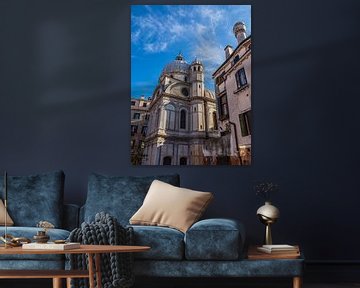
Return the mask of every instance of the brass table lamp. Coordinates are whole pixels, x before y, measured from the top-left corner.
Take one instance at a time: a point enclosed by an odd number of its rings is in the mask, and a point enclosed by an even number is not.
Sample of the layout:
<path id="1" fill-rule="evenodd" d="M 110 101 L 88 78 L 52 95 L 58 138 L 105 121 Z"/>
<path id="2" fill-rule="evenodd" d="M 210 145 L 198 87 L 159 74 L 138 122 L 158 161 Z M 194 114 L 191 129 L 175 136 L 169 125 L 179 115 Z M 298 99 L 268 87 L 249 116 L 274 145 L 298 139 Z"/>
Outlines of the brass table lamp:
<path id="1" fill-rule="evenodd" d="M 257 214 L 261 222 L 265 225 L 266 225 L 265 230 L 265 237 L 264 241 L 266 245 L 271 245 L 272 243 L 271 225 L 276 222 L 280 215 L 279 209 L 271 204 L 271 202 L 267 201 L 266 200 L 265 205 L 264 205 L 260 207 L 257 211 Z"/>

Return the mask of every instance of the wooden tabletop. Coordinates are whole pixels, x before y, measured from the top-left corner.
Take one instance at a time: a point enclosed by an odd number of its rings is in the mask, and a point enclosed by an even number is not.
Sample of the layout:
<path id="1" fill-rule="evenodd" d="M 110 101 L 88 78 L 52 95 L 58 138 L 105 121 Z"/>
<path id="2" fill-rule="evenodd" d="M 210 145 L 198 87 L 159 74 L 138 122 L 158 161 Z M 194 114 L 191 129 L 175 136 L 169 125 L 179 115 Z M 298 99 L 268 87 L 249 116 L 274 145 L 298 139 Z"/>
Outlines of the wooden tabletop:
<path id="1" fill-rule="evenodd" d="M 75 249 L 63 250 L 47 250 L 43 249 L 39 250 L 27 249 L 22 249 L 22 247 L 9 247 L 5 248 L 0 246 L 0 254 L 8 254 L 6 255 L 13 254 L 79 254 L 88 253 L 92 254 L 105 253 L 114 253 L 137 252 L 143 252 L 151 249 L 147 246 L 138 246 L 116 245 L 80 245 L 80 248 Z"/>
<path id="2" fill-rule="evenodd" d="M 288 253 L 284 252 L 280 253 L 269 254 L 262 252 L 258 251 L 257 248 L 259 246 L 250 246 L 248 250 L 247 258 L 250 260 L 264 260 L 283 259 L 295 259 L 300 258 L 300 249 L 298 245 L 294 246 L 298 248 L 296 253 Z"/>

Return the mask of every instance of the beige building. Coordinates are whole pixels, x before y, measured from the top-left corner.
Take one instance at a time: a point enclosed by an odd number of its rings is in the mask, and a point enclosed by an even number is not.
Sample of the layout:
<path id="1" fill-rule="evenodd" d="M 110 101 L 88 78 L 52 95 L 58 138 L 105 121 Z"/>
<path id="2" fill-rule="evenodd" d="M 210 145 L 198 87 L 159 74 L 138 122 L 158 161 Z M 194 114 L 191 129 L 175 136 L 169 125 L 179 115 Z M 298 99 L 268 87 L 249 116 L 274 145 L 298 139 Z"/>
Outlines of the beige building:
<path id="1" fill-rule="evenodd" d="M 174 60 L 165 66 L 159 78 L 158 84 L 154 91 L 149 108 L 149 112 L 150 116 L 145 144 L 144 158 L 142 163 L 145 165 L 213 165 L 217 164 L 218 155 L 222 155 L 223 149 L 219 132 L 218 127 L 216 99 L 213 92 L 205 88 L 204 81 L 204 68 L 201 62 L 196 59 L 189 65 L 180 53 Z"/>
<path id="2" fill-rule="evenodd" d="M 228 44 L 225 48 L 225 60 L 213 74 L 215 82 L 215 92 L 218 103 L 219 119 L 219 126 L 221 134 L 224 139 L 228 138 L 230 145 L 230 156 L 232 164 L 238 160 L 240 165 L 251 165 L 251 126 L 252 122 L 251 109 L 251 36 L 247 37 L 245 24 L 241 22 L 237 22 L 232 28 L 238 43 L 235 49 Z"/>
<path id="3" fill-rule="evenodd" d="M 148 111 L 149 105 L 151 101 L 150 99 L 146 99 L 143 95 L 139 98 L 132 98 L 131 101 L 131 161 L 132 165 L 140 165 L 144 156 L 143 154 L 144 150 L 144 142 L 146 135 L 148 127 L 149 115 Z"/>

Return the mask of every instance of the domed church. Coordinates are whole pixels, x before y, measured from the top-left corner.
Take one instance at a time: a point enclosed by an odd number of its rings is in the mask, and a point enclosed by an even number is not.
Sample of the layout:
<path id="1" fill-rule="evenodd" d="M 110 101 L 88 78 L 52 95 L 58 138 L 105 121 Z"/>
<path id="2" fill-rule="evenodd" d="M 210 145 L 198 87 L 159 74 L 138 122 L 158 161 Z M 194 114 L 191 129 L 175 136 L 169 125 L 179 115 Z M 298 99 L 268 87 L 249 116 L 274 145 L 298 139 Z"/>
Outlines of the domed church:
<path id="1" fill-rule="evenodd" d="M 197 58 L 190 64 L 186 62 L 183 56 L 179 53 L 173 61 L 165 65 L 159 78 L 158 83 L 153 93 L 149 109 L 150 116 L 144 150 L 143 165 L 212 165 L 216 164 L 216 157 L 225 153 L 220 136 L 218 128 L 217 106 L 215 96 L 213 92 L 205 88 L 204 81 L 204 68 L 201 62 Z"/>

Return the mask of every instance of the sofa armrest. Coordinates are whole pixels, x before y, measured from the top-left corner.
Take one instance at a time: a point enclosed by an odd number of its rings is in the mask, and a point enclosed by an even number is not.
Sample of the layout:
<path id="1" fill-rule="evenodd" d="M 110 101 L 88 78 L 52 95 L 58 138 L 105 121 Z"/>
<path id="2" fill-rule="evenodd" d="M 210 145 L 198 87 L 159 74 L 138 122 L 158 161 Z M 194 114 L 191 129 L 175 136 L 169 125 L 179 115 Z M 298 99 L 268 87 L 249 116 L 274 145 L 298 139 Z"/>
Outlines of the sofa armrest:
<path id="1" fill-rule="evenodd" d="M 242 253 L 245 240 L 245 228 L 239 221 L 231 219 L 217 218 L 212 219 L 207 219 L 196 222 L 186 233 L 185 238 L 185 258 L 189 260 L 235 260 L 239 258 Z"/>
<path id="2" fill-rule="evenodd" d="M 79 206 L 74 204 L 64 204 L 63 209 L 63 228 L 70 231 L 78 227 L 79 227 Z"/>

